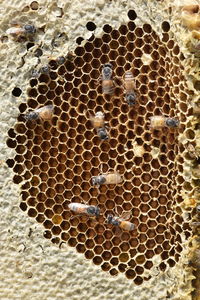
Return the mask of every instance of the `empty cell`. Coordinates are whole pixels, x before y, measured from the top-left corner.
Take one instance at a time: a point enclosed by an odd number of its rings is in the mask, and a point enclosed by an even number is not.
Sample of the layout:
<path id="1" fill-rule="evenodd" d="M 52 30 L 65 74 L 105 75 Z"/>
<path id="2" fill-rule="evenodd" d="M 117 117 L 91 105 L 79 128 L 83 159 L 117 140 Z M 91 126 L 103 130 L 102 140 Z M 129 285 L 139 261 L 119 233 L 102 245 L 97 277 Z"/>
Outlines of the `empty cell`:
<path id="1" fill-rule="evenodd" d="M 108 251 L 103 251 L 103 253 L 101 255 L 103 259 L 107 261 L 110 260 L 111 256 L 111 253 Z"/>
<path id="2" fill-rule="evenodd" d="M 53 226 L 51 229 L 51 230 L 54 236 L 55 235 L 59 235 L 61 232 L 61 228 L 58 226 Z"/>
<path id="3" fill-rule="evenodd" d="M 38 85 L 38 92 L 42 94 L 45 94 L 48 90 L 48 86 L 44 85 Z"/>
<path id="4" fill-rule="evenodd" d="M 163 223 L 165 224 L 166 223 L 166 219 L 162 217 L 158 216 L 157 220 L 159 224 L 160 223 L 162 223 L 157 226 L 156 228 L 156 231 L 161 234 L 162 233 L 165 231 L 166 227 L 163 225 L 161 225 Z M 162 218 L 164 219 L 161 219 Z"/>
<path id="5" fill-rule="evenodd" d="M 38 213 L 36 209 L 32 208 L 31 207 L 28 211 L 28 216 L 32 217 L 36 217 Z"/>
<path id="6" fill-rule="evenodd" d="M 25 202 L 21 202 L 20 204 L 20 208 L 22 211 L 26 211 L 27 209 L 27 204 Z"/>
<path id="7" fill-rule="evenodd" d="M 149 259 L 153 257 L 154 255 L 154 251 L 152 250 L 147 250 L 145 254 L 146 258 Z"/>
<path id="8" fill-rule="evenodd" d="M 162 244 L 164 241 L 164 236 L 162 235 L 157 235 L 155 238 L 155 239 L 158 244 Z"/>
<path id="9" fill-rule="evenodd" d="M 149 182 L 151 179 L 151 178 L 150 174 L 146 173 L 143 173 L 142 177 L 141 177 L 144 183 L 145 182 Z"/>
<path id="10" fill-rule="evenodd" d="M 69 238 L 68 241 L 68 245 L 71 247 L 75 247 L 77 244 L 77 242 L 75 238 Z"/>
<path id="11" fill-rule="evenodd" d="M 174 45 L 174 41 L 173 40 L 169 40 L 167 44 L 167 48 L 172 49 L 173 49 Z"/>
<path id="12" fill-rule="evenodd" d="M 62 221 L 62 224 L 61 222 L 60 226 L 64 231 L 67 231 L 70 227 L 70 223 L 67 221 Z M 63 239 L 63 236 L 62 237 Z"/>

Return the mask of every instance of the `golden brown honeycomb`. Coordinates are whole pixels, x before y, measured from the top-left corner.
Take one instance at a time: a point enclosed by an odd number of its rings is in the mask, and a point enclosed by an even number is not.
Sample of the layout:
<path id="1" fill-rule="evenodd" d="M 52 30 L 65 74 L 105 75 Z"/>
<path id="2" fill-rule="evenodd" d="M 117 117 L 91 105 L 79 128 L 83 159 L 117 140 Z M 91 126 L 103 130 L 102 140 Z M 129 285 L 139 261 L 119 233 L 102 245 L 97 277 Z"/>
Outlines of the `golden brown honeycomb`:
<path id="1" fill-rule="evenodd" d="M 107 24 L 103 28 L 104 32 L 101 37 L 93 37 L 75 49 L 74 56 L 67 56 L 61 65 L 54 58 L 49 61 L 49 72 L 40 74 L 38 78 L 31 78 L 27 102 L 19 106 L 20 113 L 16 125 L 9 130 L 8 146 L 16 150 L 15 158 L 7 161 L 16 174 L 14 178 L 14 183 L 21 183 L 21 209 L 44 225 L 45 231 L 44 236 L 57 244 L 65 242 L 90 259 L 103 270 L 115 275 L 122 271 L 128 279 L 133 279 L 137 285 L 150 278 L 150 271 L 154 267 L 163 271 L 177 263 L 181 255 L 183 238 L 191 236 L 188 223 L 184 222 L 180 205 L 183 200 L 181 193 L 183 186 L 190 191 L 190 183 L 183 180 L 183 146 L 178 140 L 178 136 L 185 130 L 188 111 L 187 104 L 189 97 L 183 74 L 183 67 L 181 62 L 184 58 L 178 46 L 169 35 L 170 27 L 168 22 L 162 22 L 162 34 L 160 38 L 148 23 L 138 28 L 134 22 L 136 15 L 132 9 L 128 14 L 130 21 L 116 29 Z M 101 74 L 102 65 L 109 62 L 113 65 L 114 77 L 122 78 L 126 70 L 131 70 L 136 80 L 137 104 L 131 107 L 126 103 L 122 86 L 117 85 L 113 96 L 102 94 L 102 86 L 96 83 Z M 99 189 L 91 185 L 91 177 L 99 175 L 101 164 L 104 172 L 116 169 L 125 177 L 123 183 L 116 185 L 102 185 Z M 106 216 L 111 213 L 115 215 L 115 209 L 119 214 L 131 211 L 132 215 L 130 221 L 136 225 L 136 229 L 130 232 L 121 230 L 120 235 L 114 226 L 106 224 Z M 94 113 L 103 110 L 109 130 L 110 140 L 101 142 L 85 112 Z M 25 120 L 24 115 L 28 110 L 32 110 L 48 104 L 54 104 L 54 114 L 52 122 L 33 122 Z M 95 219 L 87 216 L 74 216 L 67 206 L 72 202 L 86 202 L 92 205 L 97 205 L 101 210 L 101 215 Z M 152 130 L 149 125 L 149 118 L 162 113 L 167 117 L 177 117 L 181 123 L 178 129 L 165 128 L 158 130 Z"/>

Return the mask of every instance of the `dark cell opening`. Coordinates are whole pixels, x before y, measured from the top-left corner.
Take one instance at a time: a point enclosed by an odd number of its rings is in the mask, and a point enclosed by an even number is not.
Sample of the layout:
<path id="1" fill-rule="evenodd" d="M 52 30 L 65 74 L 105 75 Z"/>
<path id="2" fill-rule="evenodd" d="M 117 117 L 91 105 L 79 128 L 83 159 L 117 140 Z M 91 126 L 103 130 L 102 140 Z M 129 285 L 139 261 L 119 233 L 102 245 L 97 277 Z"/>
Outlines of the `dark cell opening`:
<path id="1" fill-rule="evenodd" d="M 95 23 L 94 23 L 90 21 L 90 23 L 89 21 L 86 25 L 86 27 L 89 31 L 93 31 L 97 28 L 96 27 Z"/>
<path id="2" fill-rule="evenodd" d="M 26 47 L 27 49 L 28 50 L 34 46 L 35 44 L 31 42 L 27 43 Z"/>
<path id="3" fill-rule="evenodd" d="M 76 42 L 79 46 L 81 44 L 84 39 L 85 38 L 79 37 L 76 39 Z"/>
<path id="4" fill-rule="evenodd" d="M 10 168 L 14 166 L 15 162 L 13 159 L 8 159 L 6 162 L 8 166 L 9 168 L 10 166 Z"/>
<path id="5" fill-rule="evenodd" d="M 131 20 L 135 20 L 137 17 L 137 15 L 135 11 L 133 10 L 129 10 L 128 15 L 129 19 Z"/>
<path id="6" fill-rule="evenodd" d="M 16 87 L 12 90 L 12 95 L 16 97 L 19 97 L 21 95 L 22 91 L 20 88 Z"/>
<path id="7" fill-rule="evenodd" d="M 43 55 L 43 53 L 42 49 L 39 48 L 35 50 L 34 55 L 37 57 L 39 57 Z"/>
<path id="8" fill-rule="evenodd" d="M 170 24 L 166 21 L 165 20 L 162 24 L 162 28 L 164 32 L 168 32 L 170 29 Z"/>

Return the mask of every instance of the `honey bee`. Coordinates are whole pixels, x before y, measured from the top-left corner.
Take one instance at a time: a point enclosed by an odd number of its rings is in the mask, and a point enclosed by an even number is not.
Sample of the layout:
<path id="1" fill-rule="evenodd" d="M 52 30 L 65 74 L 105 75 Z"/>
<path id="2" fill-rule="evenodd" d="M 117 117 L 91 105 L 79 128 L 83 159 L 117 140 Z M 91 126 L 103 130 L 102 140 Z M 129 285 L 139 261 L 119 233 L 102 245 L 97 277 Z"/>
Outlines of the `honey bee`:
<path id="1" fill-rule="evenodd" d="M 52 119 L 53 113 L 53 105 L 47 105 L 42 107 L 29 112 L 25 115 L 25 119 L 29 121 L 35 121 L 39 119 L 41 121 L 48 121 Z"/>
<path id="2" fill-rule="evenodd" d="M 102 93 L 105 94 L 112 95 L 114 92 L 114 83 L 112 79 L 113 70 L 111 69 L 113 68 L 112 64 L 108 63 L 107 63 L 103 65 L 101 78 L 102 82 Z"/>
<path id="3" fill-rule="evenodd" d="M 101 140 L 105 140 L 109 138 L 107 131 L 105 127 L 105 125 L 104 118 L 105 118 L 104 114 L 100 111 L 98 111 L 94 116 L 90 115 L 89 115 L 91 123 L 92 123 L 94 127 L 97 131 L 97 133 L 99 137 Z"/>
<path id="4" fill-rule="evenodd" d="M 124 81 L 123 79 L 124 88 L 126 92 L 125 95 L 125 99 L 129 106 L 133 106 L 136 102 L 136 95 L 134 91 L 135 89 L 135 83 L 133 75 L 131 71 L 126 71 L 124 75 Z"/>
<path id="5" fill-rule="evenodd" d="M 196 207 L 196 211 L 199 215 L 200 211 L 200 205 L 197 205 Z"/>
<path id="6" fill-rule="evenodd" d="M 105 127 L 101 128 L 97 128 L 97 133 L 98 135 L 101 140 L 106 140 L 110 137 L 108 135 Z"/>
<path id="7" fill-rule="evenodd" d="M 90 205 L 82 204 L 83 203 L 78 203 L 72 202 L 74 203 L 70 203 L 68 206 L 70 210 L 78 214 L 86 214 L 90 216 L 94 216 L 98 217 L 100 215 L 100 211 L 99 207 Z"/>
<path id="8" fill-rule="evenodd" d="M 122 176 L 116 171 L 112 172 L 104 173 L 103 174 L 96 176 L 92 176 L 92 185 L 101 186 L 99 185 L 106 184 L 118 184 L 122 182 L 123 180 Z"/>
<path id="9" fill-rule="evenodd" d="M 150 127 L 153 129 L 160 129 L 166 126 L 170 128 L 173 128 L 178 127 L 179 123 L 179 121 L 177 119 L 173 118 L 169 118 L 162 115 L 158 115 L 150 117 Z"/>
<path id="10" fill-rule="evenodd" d="M 58 65 L 60 65 L 64 64 L 65 60 L 65 57 L 64 56 L 60 56 L 56 58 L 56 61 Z"/>
<path id="11" fill-rule="evenodd" d="M 186 5 L 182 7 L 181 18 L 183 25 L 187 27 L 188 29 L 192 30 L 196 30 L 198 31 L 200 27 L 200 22 L 199 9 L 199 5 Z"/>
<path id="12" fill-rule="evenodd" d="M 36 29 L 34 25 L 32 25 L 28 24 L 23 26 L 19 24 L 13 24 L 13 27 L 7 29 L 6 34 L 7 34 L 13 37 L 14 39 L 15 40 L 20 42 L 25 38 L 33 36 L 36 32 Z"/>
<path id="13" fill-rule="evenodd" d="M 60 65 L 64 64 L 65 60 L 65 57 L 63 56 L 54 57 L 50 56 L 49 59 L 52 60 L 56 61 L 58 65 Z"/>
<path id="14" fill-rule="evenodd" d="M 48 65 L 44 65 L 46 66 L 42 66 L 39 70 L 39 73 L 42 74 L 49 74 L 50 70 L 49 66 Z"/>
<path id="15" fill-rule="evenodd" d="M 103 112 L 99 111 L 94 115 L 95 116 L 89 115 L 90 116 L 90 120 L 92 124 L 94 127 L 95 128 L 100 128 L 104 127 L 104 119 L 105 117 Z"/>
<path id="16" fill-rule="evenodd" d="M 130 218 L 131 214 L 129 213 L 124 213 L 123 216 L 119 217 L 120 216 L 115 216 L 111 214 L 108 215 L 106 220 L 108 224 L 110 224 L 118 227 L 122 229 L 127 231 L 131 231 L 135 229 L 135 224 L 131 223 L 132 222 L 128 221 Z"/>
<path id="17" fill-rule="evenodd" d="M 69 51 L 66 56 L 66 59 L 69 61 L 73 61 L 76 56 L 75 55 L 72 51 Z"/>
<path id="18" fill-rule="evenodd" d="M 196 147 L 192 144 L 188 142 L 189 143 L 185 146 L 188 154 L 191 159 L 198 159 L 200 155 L 200 151 L 198 147 Z"/>

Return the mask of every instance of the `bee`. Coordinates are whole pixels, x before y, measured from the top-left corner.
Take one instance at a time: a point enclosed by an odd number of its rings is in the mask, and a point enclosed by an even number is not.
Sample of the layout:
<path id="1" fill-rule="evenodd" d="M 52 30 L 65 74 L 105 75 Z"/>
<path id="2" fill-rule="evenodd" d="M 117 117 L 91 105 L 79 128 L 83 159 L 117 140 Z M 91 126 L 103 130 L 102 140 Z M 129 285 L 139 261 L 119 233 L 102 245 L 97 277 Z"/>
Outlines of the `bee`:
<path id="1" fill-rule="evenodd" d="M 104 173 L 103 174 L 96 176 L 92 176 L 92 185 L 101 186 L 99 185 L 106 184 L 118 184 L 122 182 L 123 180 L 122 176 L 116 171 L 112 172 Z"/>
<path id="2" fill-rule="evenodd" d="M 100 211 L 99 207 L 90 205 L 88 205 L 80 203 L 72 202 L 74 203 L 70 203 L 68 206 L 70 210 L 78 214 L 85 214 L 90 216 L 94 216 L 98 217 L 100 215 Z"/>
<path id="3" fill-rule="evenodd" d="M 199 215 L 200 211 L 200 205 L 197 205 L 196 207 L 196 211 Z"/>
<path id="4" fill-rule="evenodd" d="M 19 24 L 13 24 L 13 27 L 7 29 L 6 34 L 7 34 L 13 37 L 14 39 L 15 40 L 20 42 L 23 41 L 23 38 L 27 38 L 32 36 L 36 33 L 36 29 L 34 25 L 32 25 L 28 24 L 23 26 Z"/>
<path id="5" fill-rule="evenodd" d="M 75 57 L 75 54 L 71 51 L 69 51 L 66 56 L 66 59 L 69 61 L 73 61 Z"/>
<path id="6" fill-rule="evenodd" d="M 41 121 L 48 121 L 52 119 L 53 113 L 53 105 L 47 105 L 42 107 L 29 112 L 25 115 L 25 119 L 29 121 L 35 121 L 39 119 Z"/>
<path id="7" fill-rule="evenodd" d="M 200 155 L 200 151 L 198 147 L 196 147 L 192 144 L 188 142 L 189 143 L 185 146 L 188 154 L 191 159 L 198 159 Z"/>
<path id="8" fill-rule="evenodd" d="M 56 61 L 58 65 L 60 65 L 64 64 L 65 60 L 65 57 L 64 56 L 60 56 L 56 58 Z"/>
<path id="9" fill-rule="evenodd" d="M 63 56 L 54 57 L 50 56 L 49 59 L 55 61 L 56 61 L 57 64 L 60 65 L 64 64 L 65 60 L 65 57 Z"/>
<path id="10" fill-rule="evenodd" d="M 102 140 L 106 140 L 110 137 L 108 135 L 105 127 L 101 128 L 99 128 L 97 129 L 97 133 L 100 139 Z"/>
<path id="11" fill-rule="evenodd" d="M 112 79 L 113 70 L 111 69 L 113 68 L 112 64 L 108 63 L 107 63 L 103 65 L 101 78 L 102 82 L 102 93 L 105 94 L 112 95 L 114 92 L 114 83 Z"/>
<path id="12" fill-rule="evenodd" d="M 192 30 L 196 30 L 198 31 L 200 27 L 200 22 L 199 9 L 199 5 L 186 5 L 182 7 L 181 18 L 183 25 L 187 27 L 188 29 Z"/>
<path id="13" fill-rule="evenodd" d="M 200 115 L 200 107 L 199 102 L 198 104 L 194 104 L 193 107 L 193 114 L 195 114 Z M 200 45 L 199 44 L 199 46 L 200 46 Z"/>
<path id="14" fill-rule="evenodd" d="M 93 116 L 89 114 L 89 117 L 92 124 L 97 131 L 97 133 L 99 137 L 101 140 L 105 140 L 109 138 L 107 131 L 105 127 L 105 123 L 104 120 L 105 116 L 103 112 L 99 111 Z"/>
<path id="15" fill-rule="evenodd" d="M 173 118 L 169 118 L 162 115 L 158 115 L 150 117 L 150 127 L 153 129 L 160 129 L 166 126 L 170 128 L 174 128 L 179 126 L 179 121 L 177 119 Z"/>
<path id="16" fill-rule="evenodd" d="M 90 120 L 92 124 L 94 127 L 95 128 L 100 128 L 104 127 L 104 120 L 105 116 L 103 112 L 99 111 L 94 115 L 95 116 L 90 115 Z"/>
<path id="17" fill-rule="evenodd" d="M 130 218 L 131 213 L 130 215 L 130 213 L 124 213 L 123 216 L 119 217 L 120 216 L 115 216 L 111 214 L 108 214 L 107 219 L 106 218 L 107 223 L 118 227 L 122 229 L 127 231 L 131 231 L 135 229 L 135 224 L 134 224 L 127 220 L 131 219 Z"/>
<path id="18" fill-rule="evenodd" d="M 50 70 L 49 66 L 48 65 L 44 65 L 46 66 L 42 66 L 39 70 L 39 73 L 42 74 L 49 74 Z"/>
<path id="19" fill-rule="evenodd" d="M 125 99 L 129 106 L 133 106 L 136 102 L 136 93 L 134 92 L 135 88 L 135 83 L 133 75 L 131 71 L 126 71 L 124 75 L 124 81 L 123 79 L 124 88 L 126 92 L 125 95 Z"/>

